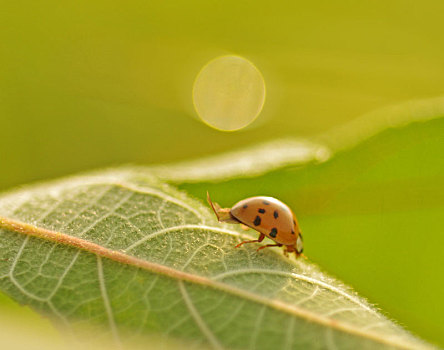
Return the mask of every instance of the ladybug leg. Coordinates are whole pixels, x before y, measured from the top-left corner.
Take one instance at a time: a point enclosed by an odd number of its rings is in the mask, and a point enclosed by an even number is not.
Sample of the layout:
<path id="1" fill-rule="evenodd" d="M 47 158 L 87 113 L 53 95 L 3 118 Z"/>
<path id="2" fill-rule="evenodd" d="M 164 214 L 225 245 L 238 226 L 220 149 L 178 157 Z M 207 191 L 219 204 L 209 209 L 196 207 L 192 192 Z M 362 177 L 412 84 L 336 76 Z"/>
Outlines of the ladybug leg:
<path id="1" fill-rule="evenodd" d="M 246 243 L 253 243 L 262 242 L 265 237 L 265 235 L 264 234 L 260 234 L 259 238 L 256 240 L 254 240 L 244 241 L 235 246 L 235 248 L 239 248 L 241 246 Z"/>
<path id="2" fill-rule="evenodd" d="M 283 245 L 281 244 L 267 244 L 267 245 L 259 247 L 257 250 L 258 251 L 259 251 L 268 247 L 280 247 Z"/>
<path id="3" fill-rule="evenodd" d="M 287 257 L 290 255 L 288 254 L 294 252 L 297 258 L 298 256 L 298 255 L 295 248 L 294 247 L 290 245 L 286 245 L 285 249 L 284 250 L 284 255 Z"/>

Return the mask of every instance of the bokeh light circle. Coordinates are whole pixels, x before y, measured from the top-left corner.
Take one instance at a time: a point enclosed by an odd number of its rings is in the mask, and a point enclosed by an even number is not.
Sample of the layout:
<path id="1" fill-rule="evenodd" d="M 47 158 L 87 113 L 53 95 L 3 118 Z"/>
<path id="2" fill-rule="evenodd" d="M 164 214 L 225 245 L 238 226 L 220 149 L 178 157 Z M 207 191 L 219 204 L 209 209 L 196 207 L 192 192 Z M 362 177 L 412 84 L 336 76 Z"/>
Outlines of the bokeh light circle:
<path id="1" fill-rule="evenodd" d="M 242 57 L 236 56 L 221 56 L 211 61 L 204 66 L 198 74 L 195 80 L 193 88 L 193 102 L 197 113 L 202 120 L 208 125 L 216 129 L 226 131 L 232 131 L 241 129 L 252 123 L 260 113 L 263 107 L 265 99 L 265 83 L 262 75 L 258 69 L 248 60 Z"/>

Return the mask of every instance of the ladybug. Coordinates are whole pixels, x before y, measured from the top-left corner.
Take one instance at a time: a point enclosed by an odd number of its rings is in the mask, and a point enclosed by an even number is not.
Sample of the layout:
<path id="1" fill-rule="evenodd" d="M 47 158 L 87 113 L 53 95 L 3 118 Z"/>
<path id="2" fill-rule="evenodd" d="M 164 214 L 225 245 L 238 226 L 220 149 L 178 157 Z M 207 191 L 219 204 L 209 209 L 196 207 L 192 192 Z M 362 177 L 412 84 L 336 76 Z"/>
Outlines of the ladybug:
<path id="1" fill-rule="evenodd" d="M 207 198 L 208 202 L 215 213 L 219 222 L 223 222 L 237 224 L 241 224 L 260 232 L 259 238 L 255 240 L 244 241 L 236 245 L 236 249 L 246 243 L 262 242 L 266 236 L 277 243 L 259 247 L 256 251 L 269 247 L 280 246 L 285 246 L 284 255 L 295 251 L 296 257 L 301 256 L 303 251 L 303 238 L 296 218 L 289 207 L 279 200 L 272 197 L 260 196 L 252 197 L 239 201 L 231 208 L 221 208 L 217 203 L 213 203 L 207 191 Z"/>

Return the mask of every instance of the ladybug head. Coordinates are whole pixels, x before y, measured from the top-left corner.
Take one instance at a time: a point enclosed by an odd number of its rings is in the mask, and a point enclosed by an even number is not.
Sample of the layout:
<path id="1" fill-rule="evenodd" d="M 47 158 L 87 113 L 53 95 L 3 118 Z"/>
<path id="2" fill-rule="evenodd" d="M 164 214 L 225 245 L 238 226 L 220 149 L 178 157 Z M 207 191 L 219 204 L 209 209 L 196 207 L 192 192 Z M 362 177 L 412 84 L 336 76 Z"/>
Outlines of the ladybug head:
<path id="1" fill-rule="evenodd" d="M 297 255 L 301 255 L 303 252 L 303 238 L 301 233 L 299 233 L 295 246 L 296 252 Z"/>

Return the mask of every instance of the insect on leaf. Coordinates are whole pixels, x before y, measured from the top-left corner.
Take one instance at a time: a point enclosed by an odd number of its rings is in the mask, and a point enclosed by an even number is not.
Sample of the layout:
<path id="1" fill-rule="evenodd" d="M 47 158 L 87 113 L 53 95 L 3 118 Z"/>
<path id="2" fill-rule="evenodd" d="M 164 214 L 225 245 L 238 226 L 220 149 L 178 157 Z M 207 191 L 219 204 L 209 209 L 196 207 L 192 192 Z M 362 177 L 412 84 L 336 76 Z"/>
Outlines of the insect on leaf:
<path id="1" fill-rule="evenodd" d="M 0 198 L 0 289 L 18 302 L 30 306 L 38 312 L 49 316 L 55 323 L 75 331 L 81 325 L 104 327 L 111 333 L 117 343 L 125 344 L 130 337 L 155 334 L 217 349 L 315 349 L 328 348 L 373 349 L 377 348 L 416 349 L 428 346 L 382 315 L 376 309 L 339 282 L 327 276 L 306 259 L 286 259 L 278 249 L 256 253 L 256 245 L 234 248 L 242 239 L 249 238 L 238 226 L 221 225 L 203 204 L 163 184 L 148 174 L 128 168 L 77 177 L 13 192 Z"/>

